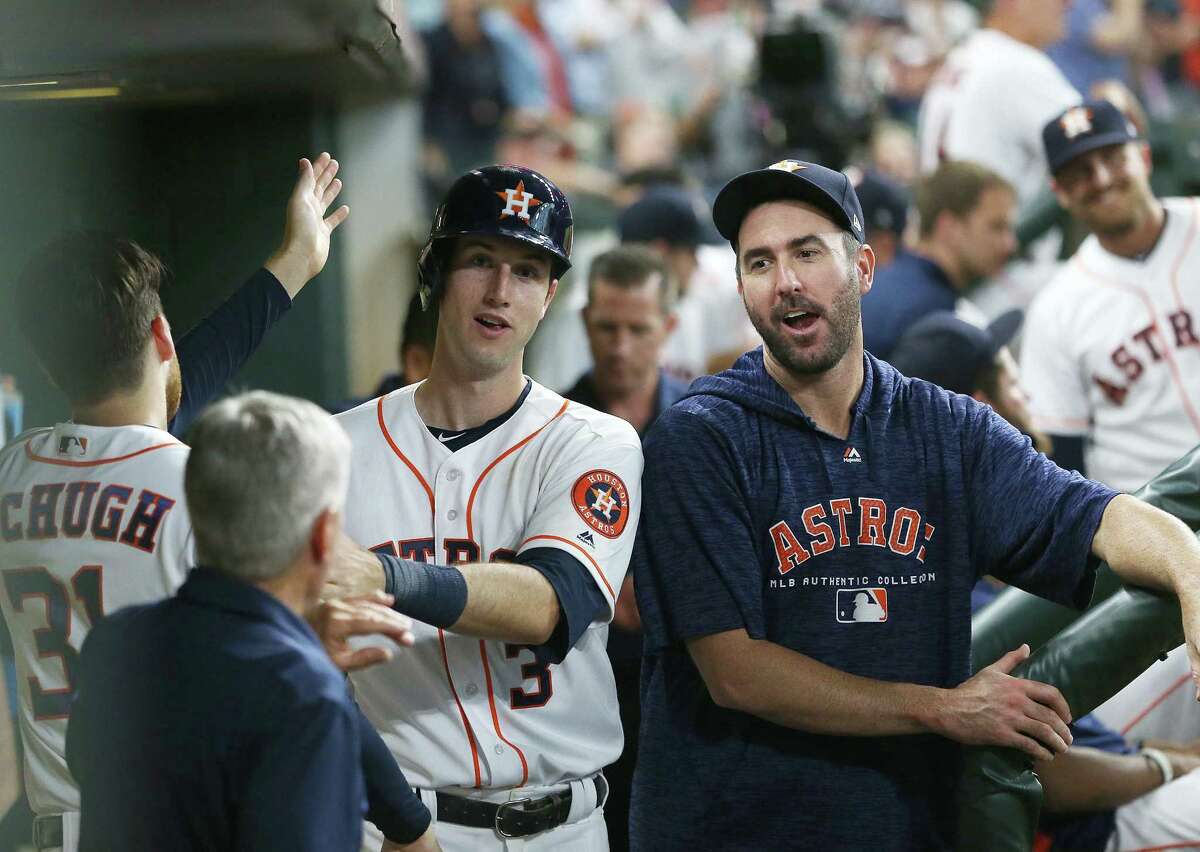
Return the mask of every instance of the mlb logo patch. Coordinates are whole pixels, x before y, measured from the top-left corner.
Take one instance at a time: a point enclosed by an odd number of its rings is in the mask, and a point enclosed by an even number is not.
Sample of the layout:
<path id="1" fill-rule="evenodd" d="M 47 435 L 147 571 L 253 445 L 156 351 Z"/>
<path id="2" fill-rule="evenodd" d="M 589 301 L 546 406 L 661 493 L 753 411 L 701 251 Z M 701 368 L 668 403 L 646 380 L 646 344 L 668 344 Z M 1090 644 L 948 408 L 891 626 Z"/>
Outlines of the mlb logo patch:
<path id="1" fill-rule="evenodd" d="M 837 593 L 836 608 L 836 620 L 841 623 L 880 623 L 888 620 L 887 590 L 883 588 L 860 588 L 858 589 L 839 589 Z"/>
<path id="2" fill-rule="evenodd" d="M 68 435 L 60 436 L 57 452 L 60 456 L 74 456 L 81 457 L 86 456 L 87 450 L 88 439 L 84 437 Z"/>

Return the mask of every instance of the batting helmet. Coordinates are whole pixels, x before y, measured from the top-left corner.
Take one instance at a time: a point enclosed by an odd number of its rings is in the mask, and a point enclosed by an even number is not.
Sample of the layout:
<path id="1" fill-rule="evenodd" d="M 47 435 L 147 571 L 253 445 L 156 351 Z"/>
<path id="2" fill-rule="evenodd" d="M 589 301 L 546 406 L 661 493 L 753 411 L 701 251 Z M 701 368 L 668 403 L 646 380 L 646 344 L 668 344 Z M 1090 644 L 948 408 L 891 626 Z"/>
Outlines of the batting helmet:
<path id="1" fill-rule="evenodd" d="M 435 213 L 429 237 L 419 256 L 418 267 L 422 302 L 427 306 L 437 299 L 445 261 L 445 249 L 450 239 L 468 235 L 496 235 L 518 240 L 551 254 L 552 278 L 560 278 L 570 267 L 570 253 L 573 235 L 572 213 L 565 197 L 555 184 L 538 172 L 522 167 L 496 165 L 473 170 L 460 177 L 450 189 Z"/>

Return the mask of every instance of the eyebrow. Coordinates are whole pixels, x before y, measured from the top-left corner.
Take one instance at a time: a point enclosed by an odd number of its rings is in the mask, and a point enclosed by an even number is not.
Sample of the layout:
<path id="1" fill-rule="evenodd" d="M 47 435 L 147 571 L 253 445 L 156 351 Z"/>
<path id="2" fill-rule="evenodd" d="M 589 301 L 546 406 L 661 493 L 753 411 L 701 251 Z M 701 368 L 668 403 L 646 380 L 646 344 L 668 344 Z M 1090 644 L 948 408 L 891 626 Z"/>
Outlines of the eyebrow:
<path id="1" fill-rule="evenodd" d="M 461 250 L 467 250 L 473 248 L 479 248 L 490 251 L 495 251 L 494 246 L 481 240 L 475 239 L 469 239 L 463 241 L 461 245 Z M 549 265 L 550 261 L 543 255 L 535 251 L 528 251 L 521 255 L 521 260 L 530 261 L 536 261 Z"/>
<path id="2" fill-rule="evenodd" d="M 814 233 L 801 236 L 788 242 L 787 249 L 794 251 L 805 247 L 814 244 L 823 248 L 829 248 L 820 235 Z M 770 257 L 773 253 L 770 248 L 763 246 L 758 246 L 747 250 L 742 254 L 741 261 L 746 262 L 763 257 Z"/>

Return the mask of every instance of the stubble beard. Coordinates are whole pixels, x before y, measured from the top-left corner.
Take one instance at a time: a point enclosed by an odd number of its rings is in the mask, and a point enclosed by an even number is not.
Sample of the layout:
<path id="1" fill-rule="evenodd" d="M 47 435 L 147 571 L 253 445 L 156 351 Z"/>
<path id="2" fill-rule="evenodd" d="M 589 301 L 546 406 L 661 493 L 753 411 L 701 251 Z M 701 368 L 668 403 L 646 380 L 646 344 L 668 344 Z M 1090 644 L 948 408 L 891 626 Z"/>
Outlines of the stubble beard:
<path id="1" fill-rule="evenodd" d="M 760 317 L 748 310 L 752 323 L 762 338 L 767 349 L 778 363 L 793 374 L 809 376 L 824 373 L 839 363 L 854 341 L 861 316 L 861 301 L 859 295 L 859 271 L 854 267 L 847 274 L 846 283 L 822 318 L 828 322 L 830 330 L 826 343 L 818 352 L 800 352 L 787 333 L 779 328 L 783 314 L 797 306 L 786 304 L 779 307 L 775 312 L 780 318 L 780 324 L 773 322 L 773 317 Z"/>

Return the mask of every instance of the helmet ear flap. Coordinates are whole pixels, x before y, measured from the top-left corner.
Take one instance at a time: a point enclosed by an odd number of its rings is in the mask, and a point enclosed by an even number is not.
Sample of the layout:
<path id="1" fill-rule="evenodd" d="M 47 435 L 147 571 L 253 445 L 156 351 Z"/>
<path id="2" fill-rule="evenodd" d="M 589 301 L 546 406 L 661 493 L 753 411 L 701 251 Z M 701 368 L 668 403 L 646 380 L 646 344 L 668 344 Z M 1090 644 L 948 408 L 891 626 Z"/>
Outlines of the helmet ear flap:
<path id="1" fill-rule="evenodd" d="M 439 241 L 431 239 L 424 247 L 418 259 L 418 293 L 423 310 L 428 310 L 440 301 L 441 291 L 445 262 L 444 252 L 439 249 Z"/>

